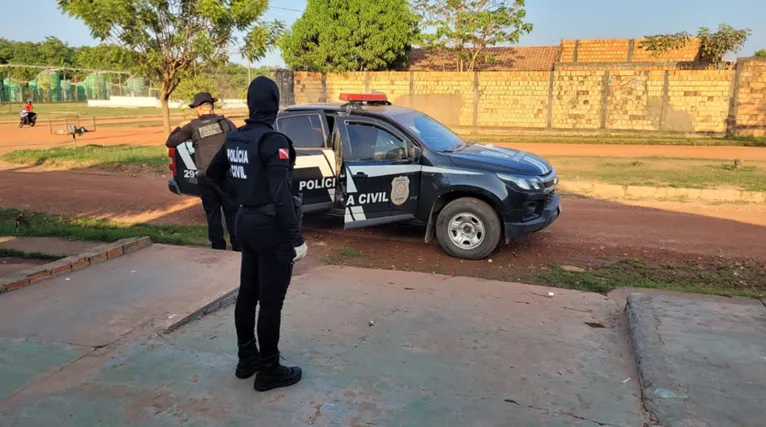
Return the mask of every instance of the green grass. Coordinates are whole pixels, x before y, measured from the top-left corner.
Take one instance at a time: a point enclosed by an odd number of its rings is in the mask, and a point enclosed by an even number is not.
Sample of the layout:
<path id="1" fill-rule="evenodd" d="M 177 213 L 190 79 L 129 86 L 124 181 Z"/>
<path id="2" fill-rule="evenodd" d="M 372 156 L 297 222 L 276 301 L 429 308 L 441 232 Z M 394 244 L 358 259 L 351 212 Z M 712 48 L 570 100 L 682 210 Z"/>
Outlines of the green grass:
<path id="1" fill-rule="evenodd" d="M 167 156 L 167 148 L 160 147 L 120 145 L 114 146 L 87 145 L 82 147 L 73 148 L 69 147 L 60 147 L 38 150 L 16 150 L 1 156 L 0 159 L 12 163 L 31 165 L 44 165 L 70 167 L 95 167 L 99 169 L 114 170 L 116 166 L 134 166 L 147 167 L 159 173 L 166 172 L 169 160 Z"/>
<path id="2" fill-rule="evenodd" d="M 162 111 L 160 108 L 143 107 L 133 108 L 104 108 L 88 107 L 87 103 L 55 103 L 53 104 L 34 104 L 34 110 L 38 115 L 39 120 L 44 120 L 61 118 L 67 116 L 87 115 L 102 118 L 112 117 L 116 118 L 129 117 L 161 117 Z M 23 106 L 22 104 L 7 104 L 0 107 L 0 120 L 12 119 L 17 121 L 19 112 Z M 170 109 L 171 115 L 182 113 L 183 109 Z"/>
<path id="3" fill-rule="evenodd" d="M 357 250 L 353 248 L 342 246 L 340 247 L 334 248 L 334 251 L 344 258 L 357 258 L 361 256 L 361 253 Z"/>
<path id="4" fill-rule="evenodd" d="M 554 165 L 563 180 L 589 180 L 603 182 L 608 184 L 687 188 L 732 188 L 751 191 L 766 191 L 766 162 L 746 161 L 741 169 L 735 170 L 732 161 L 697 159 L 677 159 L 650 157 L 644 158 L 623 158 L 583 157 L 549 156 L 548 160 Z"/>
<path id="5" fill-rule="evenodd" d="M 504 134 L 492 134 L 488 132 L 480 134 L 472 134 L 465 132 L 457 132 L 467 139 L 478 142 L 495 143 L 507 142 L 522 143 L 580 144 L 634 145 L 664 145 L 687 146 L 733 146 L 766 147 L 766 138 L 758 137 L 694 137 L 680 136 L 642 135 L 638 134 L 634 135 L 548 135 L 544 133 L 530 134 L 515 134 L 511 132 Z"/>
<path id="6" fill-rule="evenodd" d="M 15 236 L 60 237 L 76 240 L 110 242 L 132 237 L 148 236 L 156 243 L 197 246 L 207 244 L 207 226 L 179 226 L 136 224 L 128 224 L 107 219 L 72 218 L 44 213 L 25 213 L 31 225 L 17 233 L 15 229 L 15 220 L 20 211 L 13 209 L 0 208 L 0 235 Z"/>
<path id="7" fill-rule="evenodd" d="M 26 252 L 13 249 L 9 248 L 0 248 L 0 258 L 7 257 L 11 257 L 27 259 L 52 260 L 50 261 L 61 259 L 65 257 L 61 255 L 56 255 L 46 254 L 38 252 Z"/>
<path id="8" fill-rule="evenodd" d="M 754 262 L 745 262 L 735 263 L 725 260 L 720 260 L 712 264 L 702 265 L 694 263 L 680 264 L 651 265 L 639 260 L 623 259 L 588 270 L 584 273 L 564 271 L 559 265 L 550 272 L 537 273 L 527 279 L 550 286 L 602 293 L 625 287 L 661 289 L 716 295 L 753 297 L 760 298 L 766 297 L 766 268 Z"/>

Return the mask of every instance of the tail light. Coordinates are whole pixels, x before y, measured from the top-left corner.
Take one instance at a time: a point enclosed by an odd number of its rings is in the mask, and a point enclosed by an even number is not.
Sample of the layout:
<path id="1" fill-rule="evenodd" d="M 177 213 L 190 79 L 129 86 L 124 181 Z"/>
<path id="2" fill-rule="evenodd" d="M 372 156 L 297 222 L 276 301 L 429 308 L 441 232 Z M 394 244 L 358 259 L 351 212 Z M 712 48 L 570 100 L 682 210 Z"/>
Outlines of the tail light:
<path id="1" fill-rule="evenodd" d="M 170 162 L 168 166 L 168 167 L 174 177 L 176 174 L 176 163 L 175 148 L 168 148 L 168 155 L 170 158 Z"/>

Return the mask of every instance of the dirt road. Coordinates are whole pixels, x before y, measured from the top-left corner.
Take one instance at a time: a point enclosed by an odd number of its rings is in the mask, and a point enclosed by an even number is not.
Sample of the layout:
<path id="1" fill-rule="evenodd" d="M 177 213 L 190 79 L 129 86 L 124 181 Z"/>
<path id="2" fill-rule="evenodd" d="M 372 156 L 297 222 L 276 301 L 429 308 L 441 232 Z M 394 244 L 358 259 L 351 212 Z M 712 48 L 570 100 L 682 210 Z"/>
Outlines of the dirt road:
<path id="1" fill-rule="evenodd" d="M 535 153 L 544 156 L 585 156 L 608 157 L 662 157 L 712 159 L 739 159 L 747 161 L 766 161 L 766 148 L 752 147 L 687 146 L 627 145 L 573 144 L 514 142 L 510 135 L 507 142 L 493 144 L 500 146 L 506 146 Z M 15 125 L 0 125 L 0 154 L 19 149 L 38 149 L 72 145 L 72 138 L 66 135 L 51 135 L 47 123 L 41 123 L 38 127 L 20 129 Z M 95 133 L 87 134 L 80 138 L 80 144 L 118 145 L 124 144 L 135 145 L 163 145 L 165 141 L 165 133 L 161 127 L 127 127 L 99 127 Z M 235 123 L 240 126 L 244 123 L 241 118 L 235 118 Z"/>
<path id="2" fill-rule="evenodd" d="M 577 257 L 599 256 L 606 253 L 649 255 L 671 254 L 687 258 L 691 256 L 766 257 L 766 205 L 697 205 L 686 203 L 653 202 L 650 208 L 589 199 L 565 198 L 564 213 L 559 221 L 545 232 L 518 240 L 500 252 L 512 258 L 520 253 L 543 255 L 566 254 Z M 0 171 L 0 206 L 63 214 L 71 216 L 82 215 L 114 218 L 122 221 L 185 225 L 204 224 L 204 215 L 197 199 L 174 196 L 168 191 L 166 181 L 161 178 L 132 178 L 86 173 L 54 171 L 44 172 L 26 172 L 24 168 Z M 308 220 L 307 227 L 315 232 L 316 239 L 366 239 L 397 245 L 414 244 L 419 251 L 428 250 L 433 254 L 441 252 L 437 245 L 426 246 L 422 243 L 423 231 L 417 226 L 399 225 L 343 232 L 341 222 L 333 218 L 320 217 Z"/>

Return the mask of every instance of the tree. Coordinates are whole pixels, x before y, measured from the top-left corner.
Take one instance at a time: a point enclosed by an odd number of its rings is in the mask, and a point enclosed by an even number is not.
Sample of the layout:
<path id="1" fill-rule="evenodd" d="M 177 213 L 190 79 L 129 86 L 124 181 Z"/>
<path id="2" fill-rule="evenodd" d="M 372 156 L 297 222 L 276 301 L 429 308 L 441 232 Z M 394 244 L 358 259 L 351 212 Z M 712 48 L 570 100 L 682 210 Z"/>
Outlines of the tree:
<path id="1" fill-rule="evenodd" d="M 744 29 L 738 30 L 729 25 L 725 24 L 720 24 L 716 32 L 712 32 L 706 27 L 701 27 L 698 31 L 697 36 L 701 41 L 700 53 L 703 60 L 713 62 L 717 68 L 721 67 L 727 54 L 737 53 L 741 50 L 751 33 L 750 29 Z"/>
<path id="2" fill-rule="evenodd" d="M 169 109 L 168 102 L 174 91 L 194 66 L 204 66 L 209 63 L 221 63 L 226 61 L 230 48 L 237 43 L 234 31 L 246 31 L 246 44 L 266 33 L 270 25 L 261 21 L 261 17 L 268 7 L 268 0 L 57 0 L 61 10 L 84 21 L 94 37 L 137 52 L 139 56 L 137 69 L 158 87 L 166 132 L 170 133 Z M 259 45 L 263 50 L 251 52 L 253 58 L 259 58 L 265 55 L 268 44 Z"/>
<path id="3" fill-rule="evenodd" d="M 104 44 L 93 47 L 85 46 L 76 49 L 76 67 L 102 70 L 125 71 L 130 72 L 137 71 L 137 64 L 141 60 L 141 56 L 137 52 L 115 45 Z"/>
<path id="4" fill-rule="evenodd" d="M 434 32 L 424 34 L 422 41 L 424 47 L 451 52 L 454 56 L 458 71 L 473 71 L 478 63 L 494 59 L 485 53 L 486 48 L 500 44 L 517 43 L 522 35 L 532 32 L 533 25 L 524 21 L 526 15 L 525 0 L 415 0 L 415 9 L 422 12 L 422 26 L 426 29 L 434 29 Z"/>
<path id="5" fill-rule="evenodd" d="M 668 53 L 674 50 L 681 49 L 689 42 L 691 35 L 687 32 L 677 32 L 679 33 L 667 34 L 662 34 L 645 37 L 639 44 L 639 47 L 650 52 L 653 57 L 657 57 Z"/>
<path id="6" fill-rule="evenodd" d="M 762 49 L 754 53 L 754 56 L 757 57 L 766 57 L 766 49 Z"/>
<path id="7" fill-rule="evenodd" d="M 396 68 L 406 63 L 412 42 L 417 33 L 417 17 L 412 11 L 408 0 L 308 0 L 306 10 L 280 42 L 284 60 L 292 69 L 301 70 L 331 72 L 386 70 Z"/>

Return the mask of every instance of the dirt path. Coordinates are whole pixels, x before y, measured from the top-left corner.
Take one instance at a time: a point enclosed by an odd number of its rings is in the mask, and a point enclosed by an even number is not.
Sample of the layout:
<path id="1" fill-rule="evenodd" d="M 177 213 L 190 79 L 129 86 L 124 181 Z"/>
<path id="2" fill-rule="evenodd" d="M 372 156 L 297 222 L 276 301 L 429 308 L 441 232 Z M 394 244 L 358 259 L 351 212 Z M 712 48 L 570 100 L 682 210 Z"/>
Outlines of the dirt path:
<path id="1" fill-rule="evenodd" d="M 506 146 L 531 152 L 544 156 L 585 156 L 608 157 L 661 157 L 715 159 L 741 159 L 745 161 L 766 161 L 766 148 L 754 147 L 735 147 L 632 145 L 573 144 L 513 142 L 513 136 L 508 136 L 508 142 L 494 143 L 499 146 Z M 0 135 L 4 135 L 0 141 L 0 154 L 19 149 L 39 149 L 60 146 L 71 146 L 72 138 L 66 135 L 51 135 L 48 124 L 41 122 L 38 127 L 20 129 L 15 125 L 0 125 Z M 81 144 L 118 145 L 124 144 L 137 145 L 164 145 L 165 135 L 162 127 L 127 127 L 102 127 L 94 133 L 87 134 L 79 139 Z M 238 125 L 244 124 L 243 118 L 235 118 L 234 122 Z"/>
<path id="2" fill-rule="evenodd" d="M 563 217 L 546 232 L 518 240 L 498 253 L 510 259 L 520 255 L 543 258 L 549 256 L 594 257 L 611 254 L 645 256 L 666 254 L 685 258 L 697 256 L 756 257 L 766 259 L 766 205 L 700 205 L 666 202 L 651 202 L 651 208 L 590 199 L 565 198 Z M 161 178 L 130 178 L 74 172 L 26 172 L 22 169 L 0 171 L 0 206 L 63 214 L 72 216 L 81 215 L 107 217 L 124 221 L 187 225 L 204 224 L 204 216 L 197 199 L 175 196 L 168 191 L 166 181 Z M 395 225 L 361 230 L 343 231 L 340 219 L 320 217 L 307 220 L 307 227 L 317 240 L 330 239 L 339 241 L 361 239 L 388 247 L 387 254 L 393 246 L 410 245 L 413 250 L 430 252 L 446 259 L 437 245 L 426 246 L 422 243 L 423 233 L 421 228 L 409 225 Z"/>

